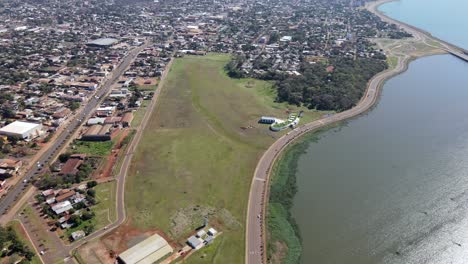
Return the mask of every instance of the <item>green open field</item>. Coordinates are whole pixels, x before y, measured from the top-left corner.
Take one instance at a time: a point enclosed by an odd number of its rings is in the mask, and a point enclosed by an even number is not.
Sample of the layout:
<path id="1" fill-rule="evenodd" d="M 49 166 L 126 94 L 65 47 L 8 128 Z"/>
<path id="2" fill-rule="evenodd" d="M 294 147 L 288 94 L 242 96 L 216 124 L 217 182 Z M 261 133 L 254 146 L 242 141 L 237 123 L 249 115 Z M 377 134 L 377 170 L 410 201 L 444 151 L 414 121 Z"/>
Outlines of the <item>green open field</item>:
<path id="1" fill-rule="evenodd" d="M 127 178 L 125 199 L 127 214 L 132 225 L 140 229 L 158 229 L 163 231 L 173 240 L 182 243 L 195 228 L 201 225 L 204 215 L 209 215 L 210 224 L 220 229 L 223 233 L 201 259 L 202 253 L 198 252 L 188 259 L 188 263 L 243 263 L 245 242 L 245 219 L 249 188 L 255 167 L 264 150 L 281 134 L 269 131 L 268 125 L 261 125 L 257 123 L 261 115 L 275 116 L 286 120 L 288 107 L 292 111 L 306 110 L 302 123 L 322 117 L 323 113 L 278 103 L 274 100 L 276 95 L 271 83 L 250 79 L 235 80 L 226 76 L 223 70 L 224 65 L 230 60 L 228 55 L 212 55 L 197 57 L 188 56 L 176 59 L 162 89 L 158 104 L 144 132 L 136 151 L 134 159 Z"/>
<path id="2" fill-rule="evenodd" d="M 77 140 L 74 145 L 73 144 L 74 148 L 71 153 L 84 154 L 85 154 L 93 156 L 105 156 L 110 154 L 114 144 L 113 141 L 96 142 L 88 141 L 79 141 Z"/>
<path id="3" fill-rule="evenodd" d="M 95 213 L 96 224 L 95 229 L 98 230 L 110 224 L 116 220 L 116 199 L 115 194 L 116 182 L 114 181 L 105 183 L 101 183 L 94 187 L 96 194 L 96 199 L 98 203 L 94 206 L 92 208 Z"/>

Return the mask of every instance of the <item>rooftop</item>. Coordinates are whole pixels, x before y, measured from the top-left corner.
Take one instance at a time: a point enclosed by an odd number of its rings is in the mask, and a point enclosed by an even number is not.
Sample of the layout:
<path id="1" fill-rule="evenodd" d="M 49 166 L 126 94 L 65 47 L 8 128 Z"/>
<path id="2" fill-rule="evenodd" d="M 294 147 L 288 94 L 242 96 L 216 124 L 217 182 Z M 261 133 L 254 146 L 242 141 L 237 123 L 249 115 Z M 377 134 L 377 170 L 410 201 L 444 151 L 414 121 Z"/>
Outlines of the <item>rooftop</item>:
<path id="1" fill-rule="evenodd" d="M 122 261 L 127 264 L 140 264 L 153 263 L 157 261 L 166 255 L 173 251 L 172 247 L 168 244 L 166 240 L 157 234 L 155 234 L 146 239 L 122 253 L 118 256 Z"/>
<path id="2" fill-rule="evenodd" d="M 96 39 L 88 42 L 88 45 L 103 46 L 110 46 L 116 43 L 119 40 L 112 38 L 99 38 L 101 39 Z"/>
<path id="3" fill-rule="evenodd" d="M 22 134 L 28 132 L 33 129 L 37 128 L 38 127 L 42 125 L 36 123 L 32 123 L 20 121 L 16 121 L 0 129 L 0 132 L 13 133 L 17 133 Z"/>

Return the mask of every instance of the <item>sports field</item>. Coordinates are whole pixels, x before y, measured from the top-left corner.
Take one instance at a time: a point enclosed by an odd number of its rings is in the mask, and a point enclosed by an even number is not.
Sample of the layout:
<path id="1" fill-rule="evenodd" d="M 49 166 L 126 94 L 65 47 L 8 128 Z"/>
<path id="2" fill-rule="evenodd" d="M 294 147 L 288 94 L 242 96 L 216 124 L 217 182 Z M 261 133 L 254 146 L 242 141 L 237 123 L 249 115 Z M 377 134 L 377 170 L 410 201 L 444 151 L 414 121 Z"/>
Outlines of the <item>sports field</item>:
<path id="1" fill-rule="evenodd" d="M 160 87 L 161 97 L 139 143 L 127 178 L 125 200 L 129 222 L 136 227 L 146 229 L 158 229 L 166 233 L 173 241 L 182 243 L 191 232 L 203 223 L 203 217 L 208 216 L 209 222 L 223 233 L 211 247 L 188 258 L 188 263 L 243 263 L 244 259 L 245 218 L 249 189 L 253 173 L 258 160 L 264 151 L 280 134 L 269 131 L 268 126 L 257 123 L 261 115 L 287 117 L 287 104 L 274 103 L 275 93 L 269 82 L 247 79 L 239 80 L 231 79 L 225 75 L 223 68 L 230 58 L 226 55 L 209 55 L 201 57 L 188 56 L 176 59 L 166 80 L 165 87 Z M 323 116 L 323 112 L 306 111 L 304 122 Z M 292 111 L 307 110 L 289 106 Z"/>

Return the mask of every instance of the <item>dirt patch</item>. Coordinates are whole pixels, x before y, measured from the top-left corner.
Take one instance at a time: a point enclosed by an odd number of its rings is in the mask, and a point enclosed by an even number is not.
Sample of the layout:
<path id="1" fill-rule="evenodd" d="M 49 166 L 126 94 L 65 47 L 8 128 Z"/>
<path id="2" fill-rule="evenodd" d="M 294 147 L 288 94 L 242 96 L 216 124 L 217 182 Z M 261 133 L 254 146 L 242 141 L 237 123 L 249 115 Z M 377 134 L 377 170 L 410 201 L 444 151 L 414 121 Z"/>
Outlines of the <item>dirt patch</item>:
<path id="1" fill-rule="evenodd" d="M 170 235 L 175 238 L 185 238 L 189 232 L 193 232 L 196 228 L 201 227 L 205 222 L 205 218 L 209 223 L 209 225 L 216 227 L 220 229 L 228 229 L 235 230 L 239 229 L 241 225 L 229 211 L 225 209 L 217 209 L 212 207 L 196 205 L 192 205 L 185 208 L 179 209 L 171 218 L 172 226 L 171 224 Z"/>
<path id="2" fill-rule="evenodd" d="M 288 249 L 286 244 L 279 241 L 274 242 L 274 246 L 275 250 L 274 251 L 270 257 L 269 261 L 268 259 L 268 264 L 279 264 L 283 263 L 283 259 L 285 258 Z"/>
<path id="3" fill-rule="evenodd" d="M 115 147 L 108 156 L 104 158 L 105 161 L 101 167 L 98 174 L 97 172 L 96 175 L 95 179 L 103 179 L 110 178 L 112 175 L 113 168 L 115 164 L 118 159 L 119 155 L 122 155 L 121 150 L 121 146 L 124 139 L 128 136 L 129 132 L 129 130 L 125 129 L 120 132 L 119 139 L 119 141 L 115 143 Z"/>
<path id="4" fill-rule="evenodd" d="M 147 78 L 137 77 L 134 82 L 139 86 L 145 87 L 146 86 L 153 86 L 157 84 L 157 79 L 155 78 Z"/>
<path id="5" fill-rule="evenodd" d="M 78 253 L 83 260 L 87 263 L 94 263 L 111 264 L 115 262 L 116 255 L 110 250 L 106 248 L 104 244 L 99 241 L 94 241 L 87 243 L 79 248 Z"/>

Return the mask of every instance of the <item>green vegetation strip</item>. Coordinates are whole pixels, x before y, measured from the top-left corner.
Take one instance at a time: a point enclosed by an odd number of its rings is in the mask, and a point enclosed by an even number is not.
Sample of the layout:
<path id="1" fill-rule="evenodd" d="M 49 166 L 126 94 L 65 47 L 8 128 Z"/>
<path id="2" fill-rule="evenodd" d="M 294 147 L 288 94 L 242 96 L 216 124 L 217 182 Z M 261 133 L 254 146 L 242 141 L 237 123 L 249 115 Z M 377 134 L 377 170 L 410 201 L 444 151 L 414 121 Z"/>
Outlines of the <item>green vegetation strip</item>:
<path id="1" fill-rule="evenodd" d="M 293 205 L 293 200 L 297 190 L 296 177 L 298 161 L 301 155 L 305 153 L 310 144 L 317 141 L 322 132 L 339 125 L 339 124 L 325 127 L 315 132 L 307 134 L 292 145 L 288 146 L 274 165 L 271 177 L 270 196 L 267 211 L 267 230 L 268 234 L 267 245 L 267 256 L 269 260 L 275 260 L 271 263 L 276 263 L 295 264 L 300 262 L 302 251 L 301 239 L 298 225 L 296 223 L 290 212 Z"/>
<path id="2" fill-rule="evenodd" d="M 92 208 L 95 213 L 96 224 L 95 229 L 98 230 L 115 221 L 116 219 L 116 201 L 115 192 L 116 184 L 115 180 L 110 182 L 104 183 L 99 184 L 95 187 L 97 204 L 94 206 Z"/>

